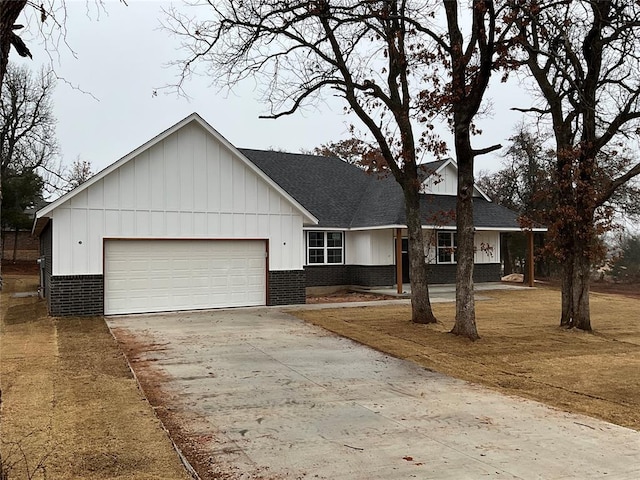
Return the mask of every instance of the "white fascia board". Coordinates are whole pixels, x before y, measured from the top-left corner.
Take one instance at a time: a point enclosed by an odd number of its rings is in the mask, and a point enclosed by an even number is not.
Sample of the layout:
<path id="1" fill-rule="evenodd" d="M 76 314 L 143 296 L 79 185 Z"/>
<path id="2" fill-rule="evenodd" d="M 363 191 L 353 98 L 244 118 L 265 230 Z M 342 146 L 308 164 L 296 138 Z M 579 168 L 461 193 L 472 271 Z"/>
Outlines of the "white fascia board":
<path id="1" fill-rule="evenodd" d="M 546 232 L 549 230 L 545 227 L 538 227 L 530 229 L 514 227 L 476 227 L 474 231 L 489 231 L 512 232 L 524 232 L 528 231 L 539 232 Z"/>
<path id="2" fill-rule="evenodd" d="M 309 226 L 303 226 L 303 230 L 306 231 L 349 231 L 352 229 L 341 227 L 331 227 Z"/>
<path id="3" fill-rule="evenodd" d="M 388 225 L 368 227 L 344 228 L 322 228 L 322 230 L 334 230 L 357 231 L 377 230 L 386 229 L 398 229 L 396 228 L 407 229 L 406 225 L 395 224 L 393 225 Z M 475 231 L 486 231 L 509 232 L 521 232 L 528 230 L 516 227 L 475 227 Z M 444 230 L 455 231 L 457 226 L 426 225 L 422 225 L 423 230 Z M 542 227 L 530 229 L 534 232 L 545 232 L 549 229 Z M 312 227 L 305 227 L 304 230 L 312 230 Z M 318 230 L 318 227 L 314 228 Z"/>
<path id="4" fill-rule="evenodd" d="M 47 215 L 58 207 L 105 177 L 144 151 L 152 147 L 188 124 L 195 121 L 221 143 L 230 150 L 249 168 L 283 196 L 313 224 L 319 223 L 319 220 L 254 164 L 216 130 L 199 115 L 194 112 L 171 127 L 157 135 L 145 143 L 98 173 L 76 188 L 62 196 L 44 208 L 36 212 L 36 219 Z"/>
<path id="5" fill-rule="evenodd" d="M 406 225 L 394 224 L 390 225 L 375 226 L 369 227 L 358 227 L 345 229 L 348 231 L 361 231 L 374 230 L 395 229 L 399 228 L 404 229 L 408 228 L 407 227 Z"/>

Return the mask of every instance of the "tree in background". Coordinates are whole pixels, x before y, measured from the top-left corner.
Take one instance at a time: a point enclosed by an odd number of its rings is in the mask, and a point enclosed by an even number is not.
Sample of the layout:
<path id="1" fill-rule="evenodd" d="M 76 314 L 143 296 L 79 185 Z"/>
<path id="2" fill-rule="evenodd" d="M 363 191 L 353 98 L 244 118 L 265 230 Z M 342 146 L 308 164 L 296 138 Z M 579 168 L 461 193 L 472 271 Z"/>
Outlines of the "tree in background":
<path id="1" fill-rule="evenodd" d="M 27 67 L 10 64 L 6 74 L 0 97 L 0 177 L 4 183 L 9 178 L 40 170 L 43 174 L 54 173 L 54 160 L 58 150 L 55 134 L 55 122 L 51 98 L 55 82 L 54 77 L 43 70 L 34 76 Z"/>
<path id="2" fill-rule="evenodd" d="M 352 137 L 334 142 L 327 143 L 314 148 L 311 153 L 316 155 L 337 157 L 349 164 L 354 165 L 365 170 L 378 173 L 388 171 L 384 158 L 379 149 L 364 140 L 352 136 Z"/>
<path id="3" fill-rule="evenodd" d="M 638 137 L 640 112 L 640 3 L 623 0 L 594 0 L 550 2 L 511 0 L 512 12 L 519 29 L 513 46 L 521 52 L 520 63 L 526 65 L 538 88 L 540 105 L 522 110 L 538 115 L 541 121 L 551 121 L 556 149 L 555 154 L 552 222 L 548 224 L 550 239 L 563 266 L 561 325 L 591 331 L 589 296 L 591 266 L 601 253 L 600 234 L 611 227 L 614 212 L 606 205 L 626 183 L 640 173 L 640 163 L 624 154 L 625 142 Z"/>
<path id="4" fill-rule="evenodd" d="M 640 281 L 640 235 L 623 235 L 620 239 L 618 254 L 610 261 L 611 267 L 611 274 L 616 281 L 627 282 L 635 282 Z"/>
<path id="5" fill-rule="evenodd" d="M 43 193 L 44 181 L 35 171 L 26 171 L 18 175 L 8 175 L 3 182 L 3 214 L 0 223 L 3 235 L 8 231 L 13 231 L 15 235 L 13 258 L 14 263 L 16 259 L 16 248 L 18 236 L 20 230 L 30 230 L 33 222 L 33 216 L 29 214 L 28 209 L 34 210 L 43 200 Z M 5 242 L 3 237 L 2 241 L 3 251 Z"/>
<path id="6" fill-rule="evenodd" d="M 64 192 L 69 192 L 85 182 L 94 175 L 92 168 L 91 162 L 82 160 L 78 157 L 73 163 L 68 174 L 66 177 L 66 185 L 64 188 Z"/>
<path id="7" fill-rule="evenodd" d="M 476 182 L 479 187 L 497 203 L 519 213 L 521 222 L 526 228 L 535 225 L 545 225 L 549 221 L 548 213 L 552 208 L 552 200 L 549 194 L 553 189 L 553 150 L 549 147 L 546 135 L 542 135 L 524 124 L 520 124 L 513 135 L 509 139 L 501 169 L 495 173 L 481 172 Z M 528 243 L 522 234 L 503 234 L 501 241 L 505 275 L 512 274 L 516 258 L 525 263 L 529 257 L 526 253 Z M 542 262 L 537 262 L 538 272 L 547 271 Z M 527 274 L 528 268 L 522 263 L 522 271 Z M 538 237 L 536 243 L 540 246 L 543 242 Z"/>
<path id="8" fill-rule="evenodd" d="M 427 2 L 384 1 L 330 2 L 326 0 L 270 2 L 255 0 L 240 2 L 230 1 L 194 3 L 207 9 L 209 20 L 198 20 L 172 9 L 168 13 L 169 29 L 183 41 L 188 56 L 180 65 L 183 79 L 190 75 L 196 62 L 204 63 L 220 85 L 229 88 L 245 78 L 253 78 L 264 85 L 265 99 L 271 110 L 267 118 L 276 118 L 293 113 L 328 89 L 345 100 L 349 110 L 357 116 L 375 140 L 388 168 L 403 189 L 408 229 L 411 285 L 412 291 L 412 321 L 420 323 L 435 322 L 428 294 L 427 269 L 419 206 L 418 141 L 414 125 L 418 89 L 425 88 L 417 65 L 422 61 L 415 52 L 424 50 L 433 9 Z M 444 146 L 432 137 L 432 145 L 439 153 L 444 152 Z"/>
<path id="9" fill-rule="evenodd" d="M 192 5 L 207 8 L 209 20 L 200 20 L 172 9 L 168 11 L 168 29 L 181 39 L 188 58 L 178 63 L 181 69 L 179 88 L 198 63 L 207 65 L 212 78 L 220 85 L 229 88 L 243 79 L 251 78 L 263 84 L 265 99 L 271 110 L 267 118 L 276 118 L 293 113 L 328 89 L 346 101 L 349 110 L 357 116 L 375 140 L 386 167 L 403 189 L 409 241 L 410 273 L 412 293 L 412 321 L 423 323 L 435 321 L 428 298 L 427 270 L 419 204 L 421 180 L 418 165 L 419 155 L 426 152 L 436 156 L 444 155 L 447 146 L 433 133 L 433 121 L 438 117 L 447 117 L 453 130 L 459 167 L 457 224 L 458 238 L 457 315 L 453 333 L 477 339 L 473 290 L 473 159 L 500 146 L 473 150 L 470 137 L 475 131 L 472 121 L 479 110 L 492 70 L 497 49 L 497 19 L 500 15 L 491 0 L 474 0 L 462 9 L 457 1 L 338 1 L 320 0 L 298 1 L 266 1 L 251 0 L 242 2 L 228 1 L 215 2 L 195 1 Z M 466 37 L 461 29 L 460 11 L 468 15 L 469 33 Z M 444 12 L 446 27 L 439 27 L 434 18 Z M 414 127 L 422 123 L 423 135 L 417 134 Z"/>

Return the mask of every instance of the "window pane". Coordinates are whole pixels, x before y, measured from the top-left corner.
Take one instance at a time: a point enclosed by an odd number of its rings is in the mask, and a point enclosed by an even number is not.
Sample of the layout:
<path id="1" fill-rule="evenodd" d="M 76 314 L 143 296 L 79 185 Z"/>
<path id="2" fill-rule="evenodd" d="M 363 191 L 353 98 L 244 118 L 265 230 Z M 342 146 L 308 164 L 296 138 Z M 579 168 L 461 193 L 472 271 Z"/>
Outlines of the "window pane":
<path id="1" fill-rule="evenodd" d="M 445 248 L 441 249 L 438 249 L 438 262 L 441 263 L 451 263 L 451 254 L 449 249 Z"/>
<path id="2" fill-rule="evenodd" d="M 330 247 L 342 247 L 342 233 L 340 232 L 328 232 L 327 235 L 327 246 Z"/>
<path id="3" fill-rule="evenodd" d="M 327 252 L 327 263 L 342 263 L 342 250 L 340 249 L 328 249 Z"/>
<path id="4" fill-rule="evenodd" d="M 324 249 L 309 249 L 309 258 L 308 263 L 311 264 L 324 263 Z"/>
<path id="5" fill-rule="evenodd" d="M 438 235 L 438 246 L 441 247 L 448 247 L 452 246 L 451 239 L 452 235 L 448 232 L 439 232 Z"/>
<path id="6" fill-rule="evenodd" d="M 323 247 L 324 245 L 324 232 L 308 232 L 308 245 L 310 248 L 313 247 Z"/>

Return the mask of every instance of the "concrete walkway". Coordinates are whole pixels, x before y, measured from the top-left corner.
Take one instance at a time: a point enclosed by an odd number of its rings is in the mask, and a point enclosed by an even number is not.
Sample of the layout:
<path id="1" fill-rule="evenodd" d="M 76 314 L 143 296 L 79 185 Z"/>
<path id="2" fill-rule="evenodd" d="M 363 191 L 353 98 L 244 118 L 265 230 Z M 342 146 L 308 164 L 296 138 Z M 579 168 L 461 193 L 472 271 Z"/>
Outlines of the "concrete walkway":
<path id="1" fill-rule="evenodd" d="M 187 434 L 209 460 L 211 475 L 228 475 L 221 478 L 362 479 L 602 479 L 640 479 L 640 433 L 588 417 L 564 413 L 535 402 L 507 396 L 433 372 L 373 350 L 307 324 L 274 307 L 110 318 L 106 320 L 117 338 L 135 353 L 130 360 L 137 375 L 144 381 L 162 381 L 164 407 L 170 409 L 183 434 Z"/>

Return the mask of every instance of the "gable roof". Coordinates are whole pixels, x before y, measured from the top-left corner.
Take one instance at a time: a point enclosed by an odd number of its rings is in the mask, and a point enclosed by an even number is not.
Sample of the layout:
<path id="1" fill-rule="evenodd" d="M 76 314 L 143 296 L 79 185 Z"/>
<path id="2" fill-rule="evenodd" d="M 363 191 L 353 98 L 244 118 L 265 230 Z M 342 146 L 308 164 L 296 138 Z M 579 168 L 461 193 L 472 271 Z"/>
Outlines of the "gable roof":
<path id="1" fill-rule="evenodd" d="M 367 174 L 360 169 L 343 161 L 336 157 L 324 157 L 312 155 L 248 149 L 239 149 L 242 153 L 285 190 L 307 208 L 319 221 L 318 226 L 344 228 L 350 225 L 354 211 L 360 204 L 371 180 Z"/>
<path id="2" fill-rule="evenodd" d="M 77 187 L 40 210 L 36 214 L 36 219 L 34 223 L 33 232 L 37 235 L 46 224 L 46 216 L 56 208 L 88 188 L 142 153 L 165 139 L 187 125 L 193 122 L 198 124 L 224 146 L 234 153 L 237 158 L 283 196 L 312 223 L 317 223 L 318 219 L 295 198 L 244 156 L 241 152 L 201 117 L 194 112 L 166 130 L 162 132 L 104 169 Z"/>
<path id="3" fill-rule="evenodd" d="M 390 174 L 382 176 L 368 173 L 335 157 L 327 157 L 304 154 L 297 154 L 249 149 L 239 149 L 242 153 L 286 190 L 319 219 L 318 227 L 352 229 L 360 229 L 406 225 L 404 197 L 401 187 Z M 474 206 L 474 223 L 477 229 L 521 230 L 515 212 L 492 202 L 481 192 L 482 196 L 473 198 Z M 456 195 L 421 194 L 421 206 L 423 225 L 435 227 L 455 227 L 454 217 L 447 214 L 456 210 Z M 453 160 L 448 159 L 421 164 L 421 175 L 424 181 L 450 164 L 457 168 Z"/>

